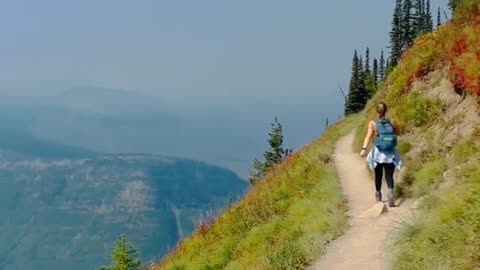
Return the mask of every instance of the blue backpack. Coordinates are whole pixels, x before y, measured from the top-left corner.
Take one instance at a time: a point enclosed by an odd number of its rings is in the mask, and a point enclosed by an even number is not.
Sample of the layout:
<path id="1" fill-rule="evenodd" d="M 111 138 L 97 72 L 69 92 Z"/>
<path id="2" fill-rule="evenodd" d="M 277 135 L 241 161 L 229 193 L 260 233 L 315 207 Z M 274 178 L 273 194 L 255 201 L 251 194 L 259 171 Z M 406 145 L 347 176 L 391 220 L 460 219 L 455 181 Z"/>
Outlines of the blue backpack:
<path id="1" fill-rule="evenodd" d="M 375 121 L 378 135 L 378 137 L 376 138 L 374 143 L 378 150 L 382 152 L 389 152 L 394 150 L 397 144 L 397 136 L 395 132 L 394 128 L 391 122 L 387 119 L 379 119 Z"/>

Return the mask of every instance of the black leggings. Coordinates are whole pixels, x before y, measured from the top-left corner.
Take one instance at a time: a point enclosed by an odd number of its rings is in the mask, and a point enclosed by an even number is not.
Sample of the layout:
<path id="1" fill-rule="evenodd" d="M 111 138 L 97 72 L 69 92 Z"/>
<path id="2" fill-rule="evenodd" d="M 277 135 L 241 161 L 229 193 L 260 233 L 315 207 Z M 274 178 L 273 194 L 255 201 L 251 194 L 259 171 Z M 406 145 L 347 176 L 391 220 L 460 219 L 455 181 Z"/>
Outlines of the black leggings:
<path id="1" fill-rule="evenodd" d="M 385 176 L 388 188 L 393 190 L 394 185 L 394 181 L 393 176 L 395 168 L 395 167 L 394 163 L 377 163 L 376 167 L 375 168 L 375 183 L 376 191 L 380 192 L 382 184 L 383 172 L 385 169 Z"/>

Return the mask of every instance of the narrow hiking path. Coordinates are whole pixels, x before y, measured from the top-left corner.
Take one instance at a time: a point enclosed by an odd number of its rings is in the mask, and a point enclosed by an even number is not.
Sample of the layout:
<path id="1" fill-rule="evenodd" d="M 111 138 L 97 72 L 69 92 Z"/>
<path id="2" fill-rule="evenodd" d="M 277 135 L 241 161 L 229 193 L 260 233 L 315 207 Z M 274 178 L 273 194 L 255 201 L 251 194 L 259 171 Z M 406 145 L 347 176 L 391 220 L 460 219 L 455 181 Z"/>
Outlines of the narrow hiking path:
<path id="1" fill-rule="evenodd" d="M 410 218 L 412 214 L 412 201 L 406 201 L 397 207 L 389 208 L 388 212 L 378 217 L 361 217 L 364 212 L 376 204 L 374 193 L 374 182 L 369 175 L 365 159 L 359 157 L 359 154 L 354 152 L 352 148 L 354 132 L 340 139 L 335 149 L 335 163 L 344 193 L 349 203 L 350 227 L 345 234 L 334 241 L 328 246 L 324 255 L 308 269 L 310 270 L 339 269 L 358 269 L 378 270 L 389 269 L 391 245 L 390 237 L 403 220 Z M 386 197 L 386 182 L 382 186 L 384 200 Z"/>

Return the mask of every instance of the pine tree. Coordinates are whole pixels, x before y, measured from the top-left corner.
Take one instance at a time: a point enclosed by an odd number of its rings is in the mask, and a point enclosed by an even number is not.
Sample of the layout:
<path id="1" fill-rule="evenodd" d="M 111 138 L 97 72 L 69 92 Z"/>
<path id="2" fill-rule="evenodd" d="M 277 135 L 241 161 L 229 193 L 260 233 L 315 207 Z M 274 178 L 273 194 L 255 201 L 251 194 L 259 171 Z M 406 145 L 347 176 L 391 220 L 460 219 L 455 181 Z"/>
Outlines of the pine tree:
<path id="1" fill-rule="evenodd" d="M 452 11 L 453 12 L 455 12 L 456 9 L 462 0 L 449 0 L 448 5 Z"/>
<path id="2" fill-rule="evenodd" d="M 358 100 L 359 105 L 356 111 L 356 112 L 360 112 L 365 106 L 370 96 L 370 92 L 367 88 L 367 74 L 363 71 L 365 71 L 362 55 L 359 58 L 359 64 L 358 68 L 359 78 L 358 82 L 359 102 Z"/>
<path id="3" fill-rule="evenodd" d="M 365 57 L 365 68 L 364 72 L 366 73 L 370 73 L 371 72 L 370 67 L 370 52 L 368 47 L 366 48 Z"/>
<path id="4" fill-rule="evenodd" d="M 365 94 L 363 98 L 363 102 L 366 104 L 367 100 L 374 94 L 376 88 L 375 83 L 375 82 L 370 65 L 370 51 L 368 47 L 367 48 L 365 54 L 365 66 L 363 72 L 363 78 L 364 82 Z"/>
<path id="5" fill-rule="evenodd" d="M 404 0 L 402 9 L 401 26 L 403 36 L 402 37 L 402 45 L 401 43 L 402 52 L 411 46 L 413 42 L 415 35 L 412 22 L 413 22 L 412 13 L 412 0 Z"/>
<path id="6" fill-rule="evenodd" d="M 265 152 L 264 156 L 265 160 L 265 165 L 268 170 L 276 164 L 280 163 L 283 158 L 285 152 L 283 148 L 283 136 L 282 125 L 278 121 L 276 116 L 273 124 L 272 122 L 272 130 L 269 134 L 269 138 L 268 140 L 269 146 L 269 150 Z"/>
<path id="7" fill-rule="evenodd" d="M 360 76 L 359 71 L 359 60 L 358 55 L 356 50 L 355 49 L 354 54 L 352 61 L 352 71 L 349 86 L 349 91 L 345 108 L 345 115 L 347 115 L 358 112 L 358 108 L 360 107 L 359 100 L 360 100 L 359 85 L 359 80 Z"/>
<path id="8" fill-rule="evenodd" d="M 432 17 L 431 10 L 430 0 L 415 0 L 414 8 L 413 6 L 414 11 L 412 19 L 413 20 L 412 27 L 414 34 L 414 38 L 422 35 L 433 31 L 433 21 Z"/>
<path id="9" fill-rule="evenodd" d="M 437 28 L 441 26 L 442 25 L 441 18 L 441 10 L 439 6 L 437 13 Z"/>
<path id="10" fill-rule="evenodd" d="M 251 184 L 255 184 L 263 178 L 273 166 L 281 162 L 285 155 L 291 153 L 293 150 L 288 149 L 286 152 L 283 148 L 283 136 L 282 125 L 278 121 L 277 117 L 275 117 L 274 123 L 271 124 L 272 126 L 271 132 L 269 134 L 268 145 L 269 143 L 269 148 L 264 154 L 265 163 L 255 159 L 252 166 L 253 168 L 250 172 L 249 180 Z"/>
<path id="11" fill-rule="evenodd" d="M 422 35 L 424 32 L 425 23 L 424 22 L 425 18 L 424 11 L 423 5 L 424 7 L 424 0 L 415 0 L 414 11 L 412 28 L 414 33 L 415 38 L 416 37 Z"/>
<path id="12" fill-rule="evenodd" d="M 378 61 L 375 57 L 373 60 L 373 62 L 372 73 L 374 89 L 376 90 L 378 86 L 379 78 L 379 72 Z"/>
<path id="13" fill-rule="evenodd" d="M 383 49 L 381 52 L 379 63 L 379 70 L 378 77 L 379 81 L 383 81 L 385 78 L 386 68 L 384 54 Z"/>
<path id="14" fill-rule="evenodd" d="M 431 10 L 431 1 L 429 0 L 426 1 L 424 16 L 425 16 L 424 23 L 424 29 L 426 33 L 429 33 L 433 31 L 433 16 Z"/>
<path id="15" fill-rule="evenodd" d="M 141 262 L 139 258 L 138 251 L 127 241 L 125 236 L 120 236 L 118 239 L 111 256 L 113 266 L 107 267 L 103 267 L 99 270 L 140 270 Z"/>
<path id="16" fill-rule="evenodd" d="M 402 25 L 402 0 L 396 0 L 396 4 L 393 16 L 392 23 L 392 28 L 389 35 L 390 37 L 390 46 L 389 46 L 391 50 L 390 55 L 390 63 L 395 66 L 397 62 L 401 55 L 402 51 L 403 40 Z"/>
<path id="17" fill-rule="evenodd" d="M 260 181 L 265 175 L 267 171 L 265 164 L 257 159 L 256 158 L 253 162 L 252 169 L 250 172 L 249 181 L 252 185 L 254 185 Z"/>

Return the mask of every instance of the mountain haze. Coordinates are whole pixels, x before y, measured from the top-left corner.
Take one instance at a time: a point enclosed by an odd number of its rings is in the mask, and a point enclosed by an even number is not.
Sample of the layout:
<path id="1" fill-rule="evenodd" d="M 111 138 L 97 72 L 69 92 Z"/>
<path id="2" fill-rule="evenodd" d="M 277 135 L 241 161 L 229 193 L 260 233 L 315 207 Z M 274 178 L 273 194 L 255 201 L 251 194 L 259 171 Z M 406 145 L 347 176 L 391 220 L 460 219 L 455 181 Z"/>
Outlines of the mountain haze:
<path id="1" fill-rule="evenodd" d="M 0 139 L 0 213 L 4 218 L 0 220 L 0 269 L 92 269 L 107 264 L 109 252 L 118 236 L 123 233 L 140 249 L 143 261 L 153 260 L 164 254 L 180 240 L 191 233 L 199 220 L 215 215 L 229 202 L 241 197 L 248 184 L 229 170 L 197 161 L 163 155 L 141 154 L 105 154 L 79 147 L 40 138 L 31 132 L 32 116 L 64 114 L 54 110 L 28 107 L 4 106 L 0 115 L 1 134 Z"/>

